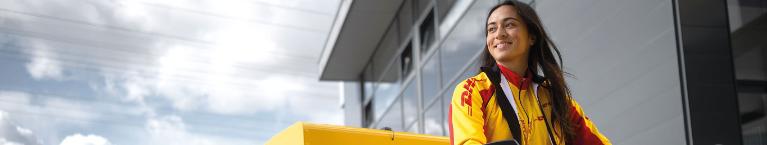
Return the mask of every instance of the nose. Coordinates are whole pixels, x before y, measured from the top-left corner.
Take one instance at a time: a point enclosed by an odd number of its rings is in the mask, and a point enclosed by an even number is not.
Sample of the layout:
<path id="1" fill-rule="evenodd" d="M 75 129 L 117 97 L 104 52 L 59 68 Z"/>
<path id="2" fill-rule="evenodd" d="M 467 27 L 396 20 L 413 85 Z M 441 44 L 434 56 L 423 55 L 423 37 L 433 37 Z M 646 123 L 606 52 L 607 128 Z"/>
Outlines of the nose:
<path id="1" fill-rule="evenodd" d="M 507 32 L 506 34 L 505 29 L 501 28 L 502 29 L 498 29 L 495 33 L 495 39 L 499 40 L 503 40 L 507 38 L 505 37 L 508 37 Z"/>

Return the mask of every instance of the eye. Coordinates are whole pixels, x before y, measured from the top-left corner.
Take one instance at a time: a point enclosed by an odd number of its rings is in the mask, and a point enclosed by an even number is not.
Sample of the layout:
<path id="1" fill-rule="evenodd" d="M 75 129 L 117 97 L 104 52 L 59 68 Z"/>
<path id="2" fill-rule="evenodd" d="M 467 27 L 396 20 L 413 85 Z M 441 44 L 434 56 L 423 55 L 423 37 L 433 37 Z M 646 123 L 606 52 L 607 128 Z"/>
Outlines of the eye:
<path id="1" fill-rule="evenodd" d="M 495 32 L 496 28 L 494 27 L 490 27 L 486 30 L 489 32 Z"/>
<path id="2" fill-rule="evenodd" d="M 506 23 L 504 27 L 507 28 L 512 28 L 516 25 L 512 25 L 514 24 L 510 22 L 511 23 Z"/>

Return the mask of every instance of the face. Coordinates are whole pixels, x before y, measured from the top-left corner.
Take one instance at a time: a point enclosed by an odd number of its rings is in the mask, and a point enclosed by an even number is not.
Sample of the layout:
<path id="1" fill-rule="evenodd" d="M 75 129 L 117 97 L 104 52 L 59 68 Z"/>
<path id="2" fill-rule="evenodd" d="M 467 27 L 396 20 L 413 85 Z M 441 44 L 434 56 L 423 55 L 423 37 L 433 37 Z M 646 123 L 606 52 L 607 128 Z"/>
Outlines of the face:
<path id="1" fill-rule="evenodd" d="M 509 5 L 505 5 L 494 10 L 488 18 L 488 22 L 486 28 L 487 35 L 486 40 L 487 49 L 496 61 L 500 62 L 517 61 L 522 60 L 526 61 L 529 49 L 533 41 L 528 32 L 527 27 L 517 13 L 515 8 Z"/>

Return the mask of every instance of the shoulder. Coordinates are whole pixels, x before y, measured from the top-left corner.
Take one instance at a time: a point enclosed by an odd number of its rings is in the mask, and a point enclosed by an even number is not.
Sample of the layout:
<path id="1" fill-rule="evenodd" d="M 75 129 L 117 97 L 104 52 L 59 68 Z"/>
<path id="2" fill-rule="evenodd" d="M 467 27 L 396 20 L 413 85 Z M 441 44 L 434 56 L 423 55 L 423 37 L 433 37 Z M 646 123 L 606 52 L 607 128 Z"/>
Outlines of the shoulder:
<path id="1" fill-rule="evenodd" d="M 465 79 L 456 85 L 453 94 L 453 100 L 465 100 L 470 98 L 475 99 L 483 100 L 483 98 L 491 96 L 493 91 L 492 84 L 485 73 L 482 72 L 476 75 Z"/>
<path id="2" fill-rule="evenodd" d="M 460 91 L 468 90 L 479 89 L 483 90 L 488 88 L 493 85 L 492 84 L 488 78 L 488 77 L 484 72 L 480 72 L 480 73 L 474 76 L 467 78 L 463 80 L 455 86 L 455 90 L 457 91 L 462 90 Z"/>

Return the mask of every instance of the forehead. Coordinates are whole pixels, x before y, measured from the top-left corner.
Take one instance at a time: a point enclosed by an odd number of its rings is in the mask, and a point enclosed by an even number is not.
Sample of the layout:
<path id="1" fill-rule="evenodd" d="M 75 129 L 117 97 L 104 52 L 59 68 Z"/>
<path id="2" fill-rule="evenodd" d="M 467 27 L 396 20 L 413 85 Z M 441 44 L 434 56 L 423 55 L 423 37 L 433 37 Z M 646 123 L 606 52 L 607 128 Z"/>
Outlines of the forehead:
<path id="1" fill-rule="evenodd" d="M 518 15 L 515 8 L 513 6 L 509 5 L 504 5 L 499 7 L 492 12 L 488 18 L 488 23 L 495 22 L 501 20 L 502 20 L 505 18 L 510 18 L 508 17 L 514 18 L 518 18 Z"/>

